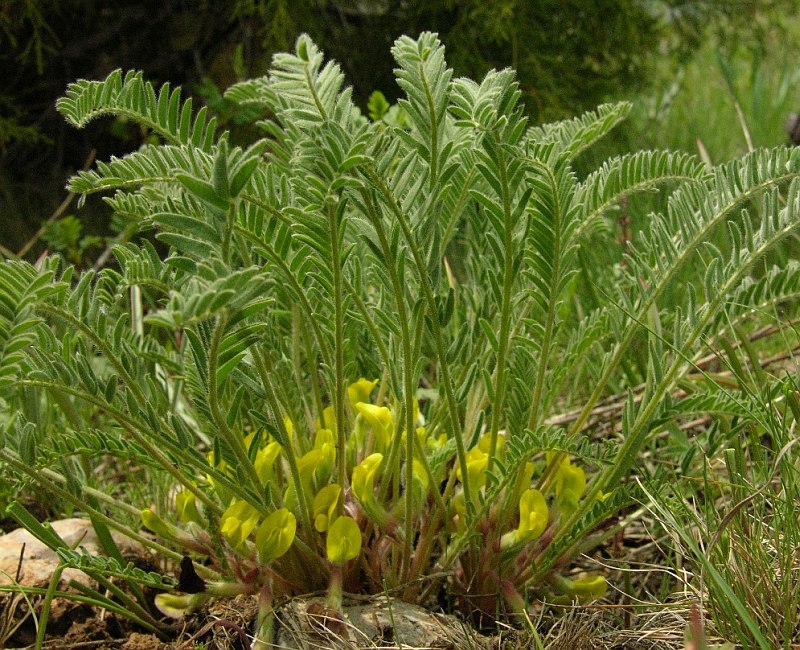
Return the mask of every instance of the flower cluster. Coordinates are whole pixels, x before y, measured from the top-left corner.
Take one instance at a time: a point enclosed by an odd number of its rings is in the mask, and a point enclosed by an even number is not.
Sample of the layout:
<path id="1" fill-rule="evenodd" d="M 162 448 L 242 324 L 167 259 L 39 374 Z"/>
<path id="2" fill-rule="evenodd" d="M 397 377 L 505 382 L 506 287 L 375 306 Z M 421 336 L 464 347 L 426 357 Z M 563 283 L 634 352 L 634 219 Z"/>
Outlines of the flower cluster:
<path id="1" fill-rule="evenodd" d="M 294 423 L 286 417 L 282 426 L 288 437 L 282 443 L 264 430 L 248 432 L 241 439 L 267 501 L 236 494 L 229 481 L 236 481 L 235 468 L 214 451 L 208 454 L 209 466 L 215 470 L 175 494 L 175 509 L 182 526 L 170 524 L 149 509 L 142 512 L 144 526 L 163 537 L 183 545 L 187 552 L 205 555 L 222 574 L 226 565 L 233 569 L 234 583 L 209 581 L 206 596 L 234 592 L 288 592 L 318 588 L 327 581 L 333 606 L 340 602 L 343 584 L 368 579 L 376 590 L 392 580 L 396 585 L 431 567 L 431 552 L 442 549 L 439 565 L 455 564 L 455 587 L 466 594 L 482 583 L 481 593 L 495 593 L 498 585 L 512 608 L 519 608 L 519 590 L 527 591 L 526 581 L 557 526 L 574 512 L 586 491 L 586 474 L 565 455 L 548 451 L 539 470 L 551 469 L 550 487 L 536 486 L 536 459 L 524 462 L 514 479 L 489 494 L 490 434 L 485 432 L 466 453 L 466 475 L 455 461 L 432 470 L 430 459 L 446 451 L 447 433 L 430 436 L 416 399 L 412 411 L 414 454 L 407 459 L 407 431 L 399 426 L 394 402 L 376 403 L 369 399 L 379 382 L 362 378 L 347 387 L 348 429 L 345 448 L 347 475 L 343 481 L 337 475 L 336 417 L 331 407 L 324 409 L 307 441 Z M 605 592 L 605 580 L 599 576 L 569 580 L 555 575 L 544 587 L 557 591 L 553 598 L 596 598 Z M 477 531 L 495 542 L 483 545 L 477 561 L 465 554 L 454 558 L 447 553 Z M 175 595 L 162 595 L 157 601 L 166 615 L 177 615 L 203 600 L 197 594 L 177 601 Z M 505 433 L 496 437 L 495 463 L 505 463 Z M 484 504 L 478 515 L 468 513 L 467 492 Z M 197 502 L 198 490 L 219 504 L 219 512 Z M 415 547 L 407 538 L 409 529 L 420 532 Z M 401 496 L 412 490 L 411 511 Z M 303 526 L 303 504 L 308 504 L 308 527 Z M 214 546 L 215 538 L 224 541 L 224 553 Z M 397 563 L 402 547 L 411 554 Z M 293 457 L 297 472 L 290 471 Z"/>

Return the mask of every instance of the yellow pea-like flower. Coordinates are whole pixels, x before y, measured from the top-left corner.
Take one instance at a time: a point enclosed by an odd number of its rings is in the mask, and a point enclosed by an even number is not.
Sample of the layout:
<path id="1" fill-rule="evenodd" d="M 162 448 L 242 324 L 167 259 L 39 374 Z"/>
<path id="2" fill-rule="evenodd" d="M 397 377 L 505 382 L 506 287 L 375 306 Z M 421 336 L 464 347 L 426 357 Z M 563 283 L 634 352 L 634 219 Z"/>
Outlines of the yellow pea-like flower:
<path id="1" fill-rule="evenodd" d="M 337 517 L 340 500 L 342 492 L 341 487 L 337 484 L 329 484 L 321 489 L 314 498 L 312 509 L 315 529 L 319 532 L 325 532 L 332 524 Z"/>
<path id="2" fill-rule="evenodd" d="M 466 532 L 466 517 L 467 509 L 465 499 L 463 492 L 460 492 L 455 495 L 451 501 L 454 517 L 453 517 L 456 529 L 460 533 Z"/>
<path id="3" fill-rule="evenodd" d="M 467 479 L 472 490 L 476 491 L 484 485 L 486 480 L 486 471 L 488 463 L 488 453 L 485 452 L 477 445 L 467 452 L 467 469 L 468 475 Z M 457 476 L 462 482 L 464 481 L 459 467 L 457 471 Z"/>
<path id="4" fill-rule="evenodd" d="M 574 592 L 581 597 L 588 599 L 594 599 L 602 597 L 607 592 L 607 580 L 602 576 L 594 576 L 578 579 L 572 581 Z"/>
<path id="5" fill-rule="evenodd" d="M 428 451 L 432 452 L 439 449 L 447 443 L 447 433 L 441 433 L 435 438 L 426 435 L 426 446 Z"/>
<path id="6" fill-rule="evenodd" d="M 315 470 L 315 475 L 318 481 L 324 481 L 329 477 L 333 469 L 336 459 L 336 443 L 333 431 L 329 429 L 319 429 L 316 433 L 314 443 L 314 449 L 322 452 L 322 456 Z"/>
<path id="7" fill-rule="evenodd" d="M 258 524 L 259 516 L 258 511 L 251 505 L 243 500 L 237 500 L 222 514 L 220 532 L 233 549 L 242 550 L 245 542 Z"/>
<path id="8" fill-rule="evenodd" d="M 556 502 L 561 512 L 568 516 L 577 508 L 578 502 L 585 491 L 586 487 L 586 477 L 584 471 L 579 467 L 571 464 L 568 458 L 559 468 L 555 480 L 554 486 L 556 497 Z"/>
<path id="9" fill-rule="evenodd" d="M 355 407 L 358 412 L 362 417 L 370 426 L 375 437 L 376 447 L 380 451 L 384 451 L 387 447 L 394 429 L 392 413 L 387 407 L 378 406 L 362 402 L 358 402 Z"/>
<path id="10" fill-rule="evenodd" d="M 484 452 L 488 454 L 491 444 L 491 433 L 486 433 L 481 436 L 478 442 L 478 447 Z M 498 432 L 497 441 L 497 447 L 496 452 L 497 456 L 502 456 L 505 443 L 505 436 L 503 432 Z"/>
<path id="11" fill-rule="evenodd" d="M 536 539 L 541 536 L 547 526 L 549 518 L 549 510 L 545 499 L 543 495 L 539 490 L 533 489 L 528 489 L 522 495 L 519 502 L 520 516 L 520 522 L 515 537 L 517 542 L 521 542 Z"/>
<path id="12" fill-rule="evenodd" d="M 267 517 L 259 527 L 256 533 L 256 547 L 258 551 L 260 561 L 264 563 L 277 559 L 286 553 L 294 541 L 296 530 L 296 518 L 288 509 L 280 508 Z"/>
<path id="13" fill-rule="evenodd" d="M 145 508 L 140 513 L 142 524 L 150 531 L 166 539 L 173 539 L 177 536 L 177 531 L 174 526 L 170 525 L 149 508 Z"/>
<path id="14" fill-rule="evenodd" d="M 607 587 L 606 579 L 602 576 L 588 576 L 583 578 L 573 579 L 567 579 L 562 577 L 558 577 L 553 580 L 553 584 L 568 596 L 572 597 L 576 597 L 582 602 L 596 599 L 601 597 L 606 593 Z"/>
<path id="15" fill-rule="evenodd" d="M 553 483 L 555 495 L 555 503 L 561 513 L 568 516 L 577 508 L 578 502 L 585 492 L 587 483 L 586 476 L 582 468 L 572 464 L 568 456 L 561 461 L 555 474 Z M 553 462 L 558 453 L 553 451 L 546 454 L 548 465 Z"/>
<path id="16" fill-rule="evenodd" d="M 377 379 L 371 381 L 362 377 L 357 381 L 349 385 L 347 389 L 348 397 L 351 406 L 355 411 L 356 405 L 358 402 L 369 403 L 371 393 L 377 385 L 379 380 Z"/>
<path id="17" fill-rule="evenodd" d="M 190 490 L 184 489 L 177 493 L 175 497 L 176 508 L 179 516 L 184 523 L 188 523 L 191 521 L 197 523 L 201 522 L 200 514 L 196 505 L 195 495 Z"/>
<path id="18" fill-rule="evenodd" d="M 336 421 L 335 410 L 333 406 L 328 406 L 323 409 L 322 416 L 316 420 L 316 429 L 329 429 L 336 433 Z"/>
<path id="19" fill-rule="evenodd" d="M 414 459 L 412 464 L 412 468 L 413 478 L 420 483 L 423 490 L 427 490 L 429 485 L 429 480 L 423 464 L 418 460 Z"/>
<path id="20" fill-rule="evenodd" d="M 353 469 L 351 484 L 352 490 L 356 497 L 365 505 L 370 504 L 374 502 L 374 482 L 376 474 L 383 460 L 383 455 L 379 453 L 373 453 L 365 459 Z"/>
<path id="21" fill-rule="evenodd" d="M 535 470 L 534 464 L 531 462 L 526 462 L 522 471 L 523 471 L 521 485 L 530 485 L 532 480 L 533 474 Z"/>
<path id="22" fill-rule="evenodd" d="M 347 516 L 343 516 L 336 519 L 331 526 L 328 531 L 326 543 L 326 552 L 329 561 L 333 563 L 343 563 L 349 560 L 355 559 L 360 553 L 362 540 L 361 536 L 361 532 L 355 520 Z"/>
<path id="23" fill-rule="evenodd" d="M 566 493 L 570 493 L 578 500 L 586 490 L 586 479 L 585 472 L 579 467 L 570 463 L 568 458 L 560 467 L 557 474 L 554 487 L 557 496 Z"/>
<path id="24" fill-rule="evenodd" d="M 313 493 L 312 488 L 313 479 L 315 470 L 318 468 L 325 458 L 325 454 L 322 449 L 312 449 L 297 460 L 297 464 L 300 481 L 300 485 L 299 489 L 310 499 Z M 298 488 L 292 478 L 288 485 L 284 495 L 284 505 L 294 511 L 298 511 L 299 507 L 299 495 Z"/>
<path id="25" fill-rule="evenodd" d="M 192 612 L 210 598 L 210 595 L 205 593 L 185 594 L 161 593 L 155 596 L 155 606 L 162 614 L 170 618 L 179 619 Z"/>
<path id="26" fill-rule="evenodd" d="M 262 483 L 266 483 L 271 479 L 273 466 L 281 451 L 282 447 L 277 441 L 272 441 L 262 448 L 258 450 L 255 457 L 254 466 L 257 474 Z"/>

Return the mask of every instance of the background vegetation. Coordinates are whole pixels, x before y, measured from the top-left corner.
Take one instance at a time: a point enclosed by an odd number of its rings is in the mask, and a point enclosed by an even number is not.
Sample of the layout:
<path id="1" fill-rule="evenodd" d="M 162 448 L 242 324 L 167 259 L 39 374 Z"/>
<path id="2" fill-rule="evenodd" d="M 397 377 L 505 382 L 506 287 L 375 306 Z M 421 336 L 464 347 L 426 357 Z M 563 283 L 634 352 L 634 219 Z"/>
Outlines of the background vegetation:
<path id="1" fill-rule="evenodd" d="M 299 32 L 307 32 L 331 58 L 339 61 L 362 109 L 371 93 L 380 89 L 391 102 L 399 92 L 392 75 L 391 44 L 399 35 L 431 30 L 440 34 L 456 74 L 480 79 L 490 68 L 515 67 L 533 123 L 573 116 L 603 101 L 644 97 L 637 105 L 638 116 L 620 136 L 626 145 L 695 149 L 694 137 L 700 133 L 717 161 L 741 152 L 743 140 L 720 126 L 736 124 L 729 90 L 738 93 L 757 145 L 782 143 L 785 112 L 796 103 L 796 0 L 606 0 L 590 3 L 555 0 L 408 0 L 239 0 L 229 3 L 171 1 L 122 3 L 94 0 L 0 0 L 0 165 L 0 243 L 9 252 L 19 252 L 50 215 L 63 216 L 71 211 L 63 188 L 69 175 L 86 165 L 94 149 L 98 160 L 121 154 L 142 143 L 146 135 L 129 124 L 106 120 L 83 132 L 69 127 L 55 112 L 55 99 L 77 78 L 101 79 L 114 68 L 139 69 L 156 84 L 169 80 L 205 103 L 229 126 L 237 117 L 218 91 L 234 82 L 265 73 L 274 52 L 290 49 Z M 46 245 L 67 251 L 76 261 L 89 252 L 98 255 L 99 237 L 110 232 L 106 208 L 92 204 L 81 219 L 52 229 L 27 255 L 39 255 Z M 716 56 L 729 65 L 733 89 L 727 85 Z"/>

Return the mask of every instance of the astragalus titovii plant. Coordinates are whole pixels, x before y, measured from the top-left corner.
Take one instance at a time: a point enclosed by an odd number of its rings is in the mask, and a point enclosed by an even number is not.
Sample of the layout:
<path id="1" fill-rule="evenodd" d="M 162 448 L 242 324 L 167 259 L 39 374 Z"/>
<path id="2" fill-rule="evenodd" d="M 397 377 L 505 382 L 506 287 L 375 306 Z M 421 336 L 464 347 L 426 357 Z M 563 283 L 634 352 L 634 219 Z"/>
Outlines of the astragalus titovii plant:
<path id="1" fill-rule="evenodd" d="M 113 210 L 140 223 L 141 241 L 115 247 L 116 265 L 80 274 L 54 257 L 32 264 L 9 260 L 0 267 L 0 384 L 5 405 L 3 471 L 42 488 L 89 515 L 101 530 L 117 528 L 182 567 L 181 582 L 156 600 L 161 611 L 177 617 L 211 597 L 241 593 L 259 595 L 258 639 L 267 644 L 274 598 L 328 588 L 330 610 L 339 609 L 343 592 L 387 593 L 424 604 L 438 600 L 484 621 L 521 612 L 532 599 L 590 599 L 604 594 L 605 577 L 572 573 L 573 560 L 623 527 L 632 499 L 626 480 L 652 434 L 669 423 L 709 413 L 748 416 L 746 399 L 692 363 L 753 319 L 798 294 L 797 265 L 772 268 L 761 261 L 798 226 L 800 151 L 761 151 L 711 171 L 685 154 L 647 151 L 615 157 L 583 179 L 572 168 L 576 157 L 625 118 L 629 104 L 607 105 L 574 120 L 538 127 L 526 124 L 512 70 L 489 73 L 482 82 L 452 77 L 437 36 L 428 33 L 394 43 L 403 126 L 361 116 L 340 73 L 304 35 L 293 53 L 276 55 L 270 75 L 231 86 L 225 98 L 263 113 L 262 140 L 238 146 L 168 84 L 158 90 L 136 73 L 113 72 L 104 82 L 77 81 L 57 106 L 75 127 L 110 113 L 139 123 L 162 141 L 75 175 L 68 189 L 83 195 L 102 193 Z M 108 457 L 167 477 L 174 490 L 170 508 L 126 501 L 95 486 L 93 468 Z M 621 256 L 609 228 L 624 197 L 660 188 L 669 195 Z M 616 435 L 601 443 L 588 435 L 597 405 L 609 395 L 628 392 Z M 108 564 L 62 549 L 61 558 L 100 574 Z"/>

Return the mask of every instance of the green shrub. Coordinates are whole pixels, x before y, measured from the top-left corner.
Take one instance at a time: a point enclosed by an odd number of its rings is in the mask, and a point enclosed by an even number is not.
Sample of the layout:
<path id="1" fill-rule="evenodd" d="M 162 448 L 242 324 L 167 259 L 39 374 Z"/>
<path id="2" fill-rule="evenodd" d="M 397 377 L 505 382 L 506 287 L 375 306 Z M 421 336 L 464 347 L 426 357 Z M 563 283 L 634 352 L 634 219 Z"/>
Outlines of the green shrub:
<path id="1" fill-rule="evenodd" d="M 342 591 L 383 592 L 423 603 L 444 592 L 454 607 L 481 621 L 523 612 L 527 599 L 591 599 L 604 594 L 605 577 L 569 573 L 573 560 L 624 526 L 631 493 L 625 482 L 649 438 L 664 422 L 732 406 L 717 383 L 688 375 L 707 346 L 761 309 L 797 295 L 797 265 L 768 270 L 757 282 L 748 275 L 755 261 L 797 227 L 799 154 L 787 149 L 761 151 L 712 171 L 685 154 L 643 151 L 611 159 L 581 182 L 570 167 L 573 159 L 625 118 L 630 105 L 607 105 L 574 120 L 529 129 L 512 71 L 491 72 L 482 82 L 453 78 L 435 34 L 394 43 L 403 122 L 368 121 L 353 105 L 339 69 L 302 36 L 294 54 L 277 55 L 271 75 L 232 86 L 224 97 L 274 117 L 260 122 L 265 138 L 242 150 L 167 86 L 157 91 L 138 74 L 115 72 L 102 82 L 78 81 L 57 106 L 76 127 L 108 112 L 140 122 L 163 141 L 74 176 L 68 188 L 83 195 L 104 191 L 114 211 L 137 218 L 166 254 L 149 242 L 116 246 L 117 267 L 77 274 L 58 259 L 1 265 L 0 389 L 6 403 L 3 467 L 87 511 L 98 529 L 117 528 L 182 565 L 181 594 L 164 593 L 156 600 L 164 613 L 177 616 L 213 596 L 260 594 L 259 640 L 268 642 L 273 598 L 329 587 L 331 608 L 340 607 Z M 95 487 L 91 467 L 109 456 L 165 474 L 174 486 L 174 509 L 127 501 Z M 622 262 L 600 226 L 624 196 L 665 184 L 672 188 L 667 213 L 651 215 L 652 225 Z M 627 391 L 619 438 L 594 443 L 586 432 L 594 410 L 605 396 Z M 102 576 L 109 565 L 61 550 L 62 559 Z M 581 252 L 600 246 L 609 250 L 592 269 L 581 266 Z M 55 542 L 15 505 L 11 512 L 55 546 Z M 113 566 L 133 584 L 165 583 Z M 139 619 L 159 625 L 143 604 L 127 598 Z M 732 243 L 725 255 L 711 242 L 725 228 Z M 693 385 L 693 399 L 678 399 L 677 386 Z M 596 306 L 581 298 L 588 288 L 601 299 Z M 154 539 L 130 520 L 138 515 Z"/>

